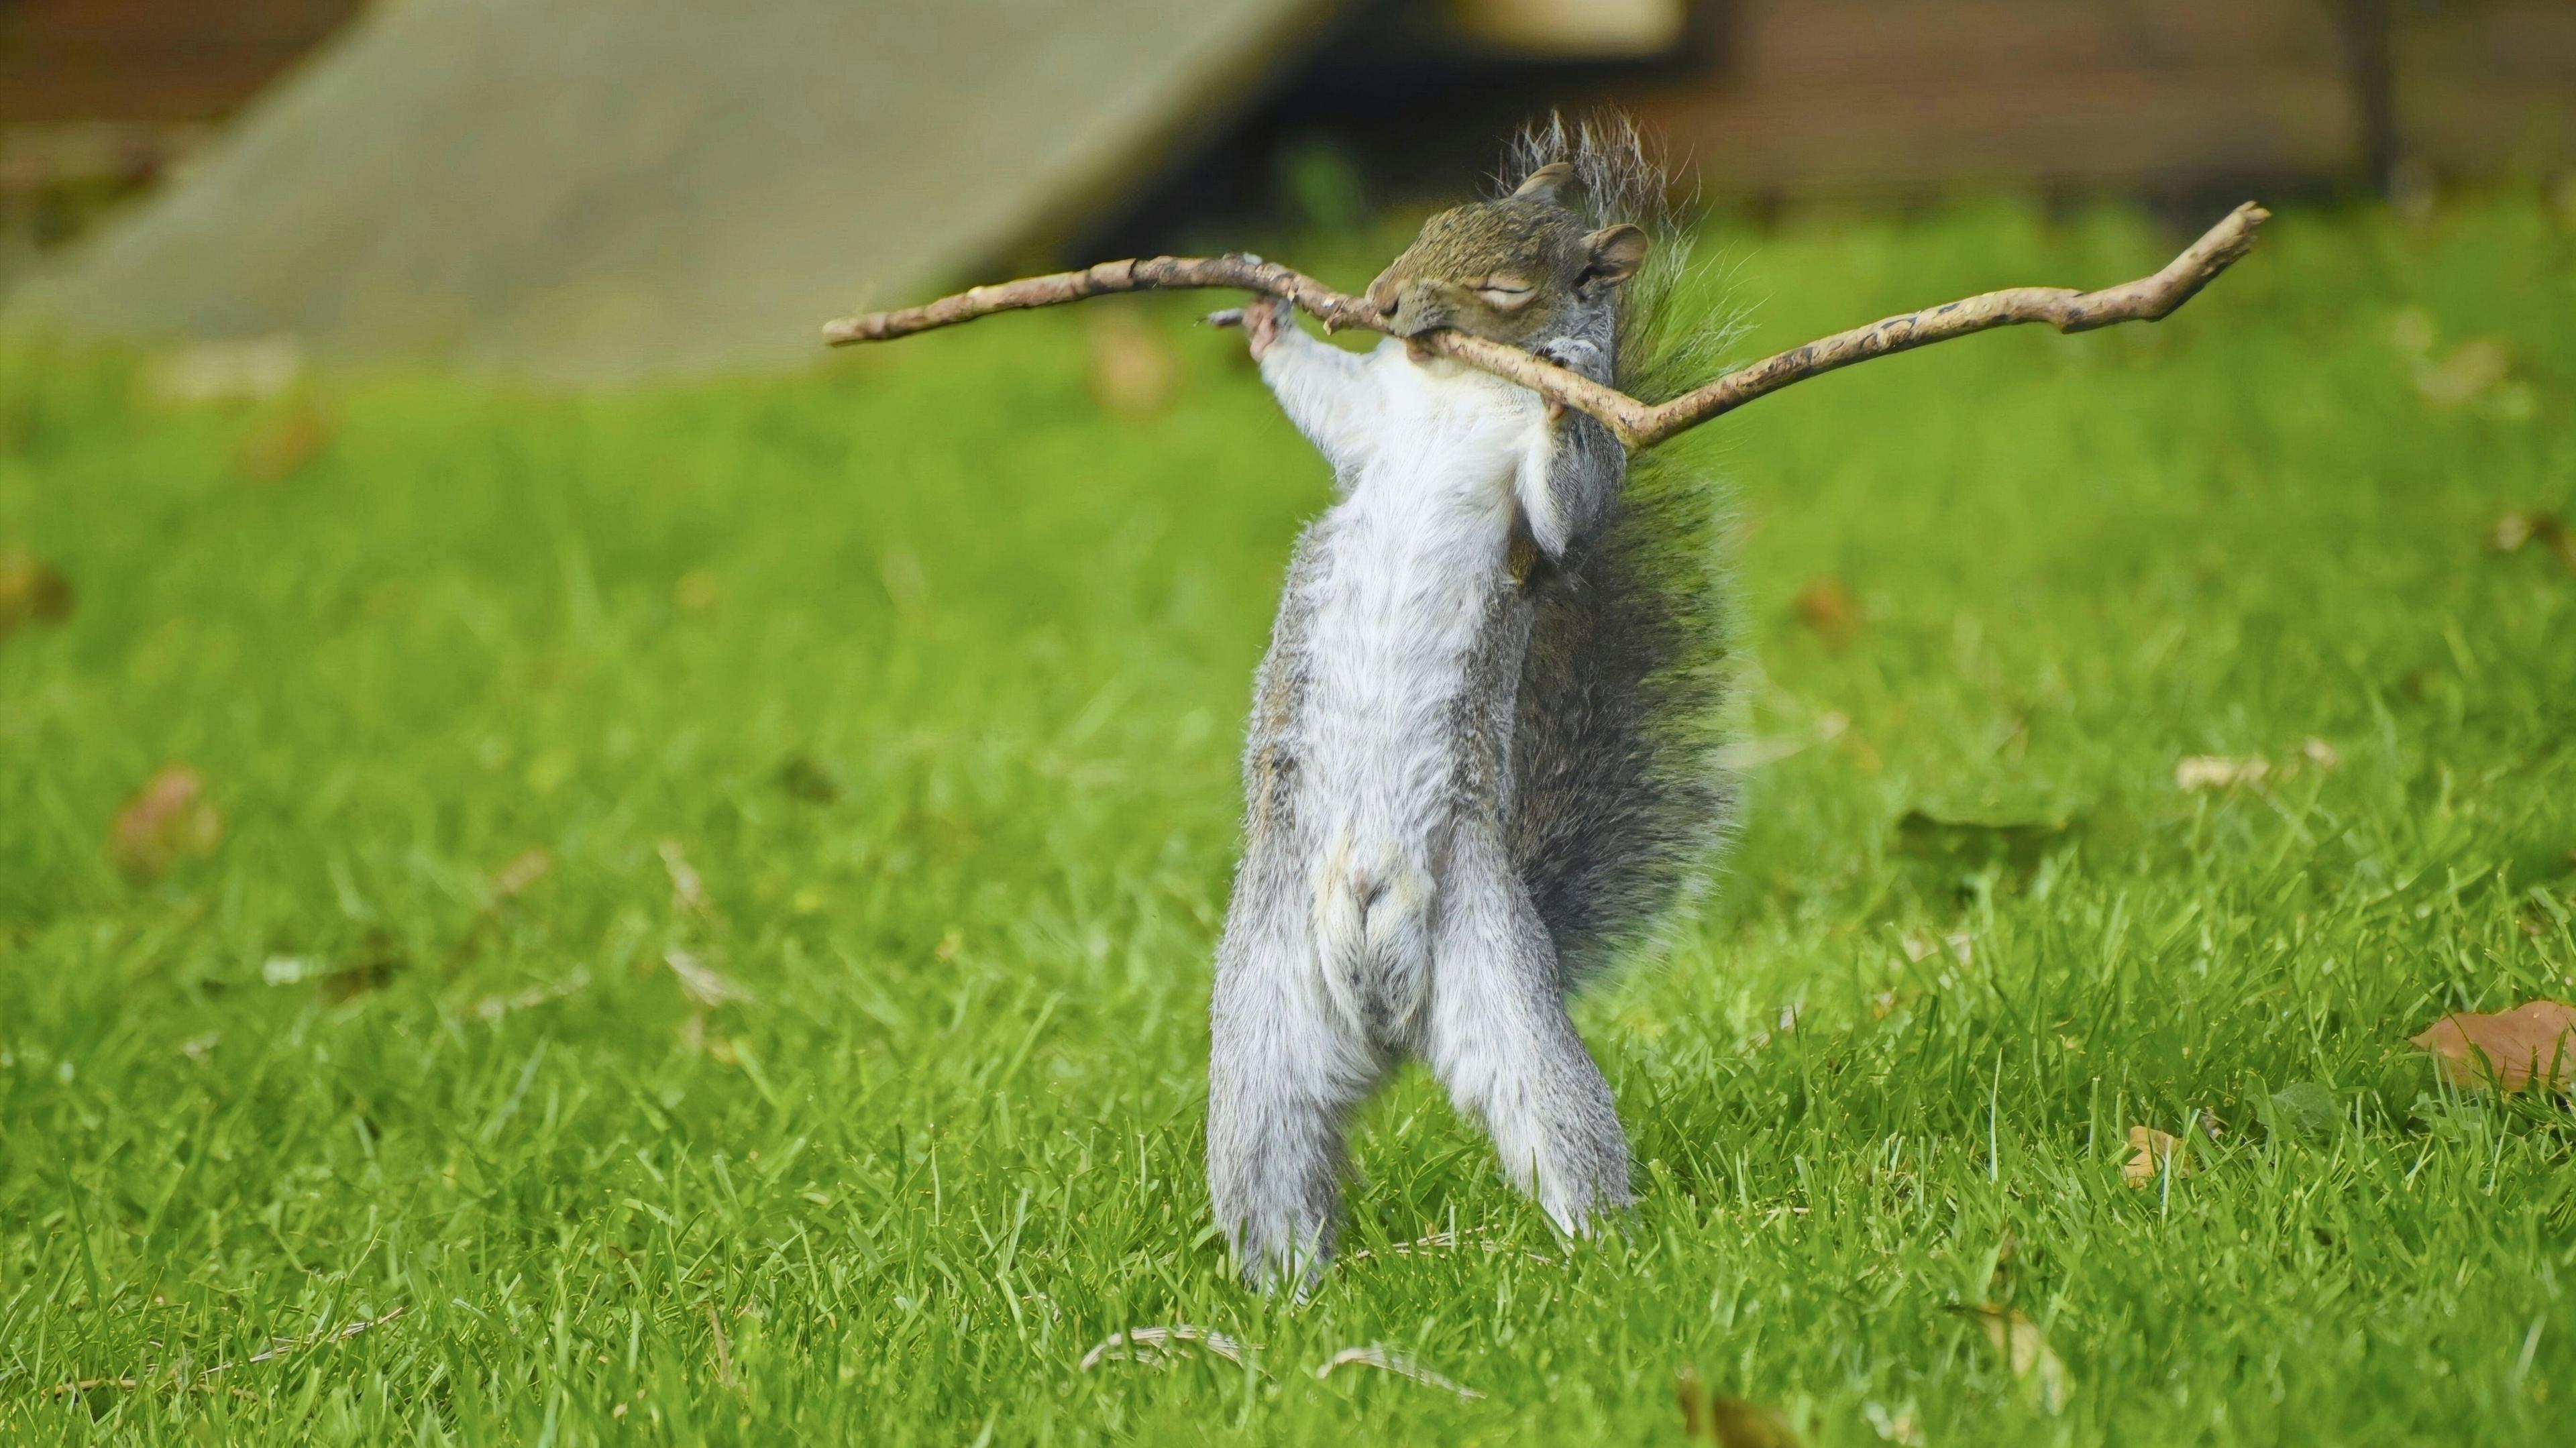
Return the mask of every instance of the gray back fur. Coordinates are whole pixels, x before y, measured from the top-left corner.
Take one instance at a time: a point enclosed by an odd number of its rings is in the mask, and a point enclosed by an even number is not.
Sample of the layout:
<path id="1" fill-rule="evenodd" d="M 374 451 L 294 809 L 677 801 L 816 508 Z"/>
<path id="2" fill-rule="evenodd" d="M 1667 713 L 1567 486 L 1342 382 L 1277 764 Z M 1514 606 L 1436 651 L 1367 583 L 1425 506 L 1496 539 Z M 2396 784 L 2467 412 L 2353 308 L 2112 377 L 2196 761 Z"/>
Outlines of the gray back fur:
<path id="1" fill-rule="evenodd" d="M 1738 790 L 1718 754 L 1729 684 L 1730 622 L 1718 550 L 1719 506 L 1712 481 L 1677 459 L 1652 453 L 1629 464 L 1606 523 L 1536 581 L 1535 616 L 1518 692 L 1509 842 L 1513 859 L 1556 946 L 1569 990 L 1600 973 L 1628 946 L 1651 932 L 1708 870 L 1734 816 Z M 1669 310 L 1689 263 L 1688 241 L 1669 210 L 1669 181 L 1628 121 L 1611 118 L 1571 125 L 1553 118 L 1516 138 L 1500 180 L 1505 194 L 1541 164 L 1571 160 L 1580 194 L 1569 199 L 1598 226 L 1629 222 L 1646 228 L 1656 243 L 1645 268 L 1616 292 L 1613 385 L 1652 402 L 1694 384 L 1730 335 L 1722 325 L 1675 326 Z M 1603 466 L 1617 476 L 1616 445 L 1602 432 Z"/>

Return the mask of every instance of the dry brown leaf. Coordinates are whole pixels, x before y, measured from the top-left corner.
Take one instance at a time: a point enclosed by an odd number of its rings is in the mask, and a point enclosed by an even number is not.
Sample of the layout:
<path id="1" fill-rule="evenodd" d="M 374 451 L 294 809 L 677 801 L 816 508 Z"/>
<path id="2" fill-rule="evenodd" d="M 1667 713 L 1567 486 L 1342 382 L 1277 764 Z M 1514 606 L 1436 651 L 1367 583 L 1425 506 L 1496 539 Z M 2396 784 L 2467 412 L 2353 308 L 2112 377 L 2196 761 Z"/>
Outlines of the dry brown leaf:
<path id="1" fill-rule="evenodd" d="M 49 562 L 27 552 L 0 553 L 0 639 L 26 625 L 57 623 L 71 616 L 75 596 L 67 578 Z"/>
<path id="2" fill-rule="evenodd" d="M 1772 1409 L 1741 1399 L 1712 1393 L 1695 1368 L 1684 1367 L 1677 1376 L 1677 1394 L 1687 1436 L 1726 1448 L 1797 1448 L 1799 1440 L 1787 1420 Z"/>
<path id="3" fill-rule="evenodd" d="M 2070 1375 L 2041 1330 L 2019 1311 L 1991 1304 L 1981 1304 L 1968 1310 L 1976 1317 L 1990 1343 L 2002 1355 L 2014 1376 L 2035 1384 L 2044 1404 L 2051 1413 L 2059 1411 L 2073 1388 Z"/>
<path id="4" fill-rule="evenodd" d="M 1155 414 L 1170 400 L 1179 371 L 1170 347 L 1142 318 L 1123 308 L 1101 308 L 1088 314 L 1086 344 L 1089 387 L 1096 401 L 1107 411 L 1123 416 L 1138 417 Z"/>
<path id="5" fill-rule="evenodd" d="M 490 898 L 496 904 L 516 897 L 551 873 L 553 863 L 550 853 L 540 847 L 527 850 L 515 857 L 494 874 L 490 882 Z"/>
<path id="6" fill-rule="evenodd" d="M 2555 554 L 2561 563 L 2576 570 L 2576 530 L 2570 530 L 2557 514 L 2518 511 L 2505 513 L 2494 526 L 2491 542 L 2498 552 L 2517 552 L 2529 545 L 2537 545 Z"/>
<path id="7" fill-rule="evenodd" d="M 1864 621 L 1861 605 L 1839 578 L 1828 575 L 1811 581 L 1797 594 L 1794 605 L 1798 619 L 1830 644 L 1838 646 L 1849 641 L 1858 633 Z"/>
<path id="8" fill-rule="evenodd" d="M 2472 1088 L 2496 1086 L 2507 1092 L 2520 1092 L 2535 1082 L 2560 1091 L 2576 1091 L 2576 1006 L 2540 999 L 2497 1014 L 2454 1013 L 2409 1039 L 2412 1044 L 2434 1054 L 2443 1076 L 2457 1086 Z"/>
<path id="9" fill-rule="evenodd" d="M 2473 400 L 2507 382 L 2512 369 L 2510 353 L 2499 340 L 2479 337 L 2463 343 L 2438 362 L 2418 366 L 2414 383 L 2425 398 L 2441 406 L 2453 406 Z"/>
<path id="10" fill-rule="evenodd" d="M 2142 1189 L 2155 1183 L 2165 1173 L 2169 1162 L 2172 1175 L 2177 1178 L 2192 1175 L 2195 1168 L 2181 1141 L 2170 1133 L 2142 1125 L 2130 1127 L 2126 1137 L 2133 1154 L 2124 1165 L 2123 1172 L 2128 1185 L 2135 1189 Z"/>
<path id="11" fill-rule="evenodd" d="M 2232 758 L 2217 756 L 2190 756 L 2177 761 L 2174 775 L 2176 787 L 2187 792 L 2259 787 L 2271 772 L 2271 765 L 2262 758 Z"/>
<path id="12" fill-rule="evenodd" d="M 119 809 L 110 831 L 110 854 L 120 869 L 137 880 L 155 877 L 183 858 L 209 856 L 222 840 L 223 817 L 208 797 L 203 780 L 197 771 L 185 765 L 170 765 L 152 777 Z"/>
<path id="13" fill-rule="evenodd" d="M 246 431 L 235 451 L 235 468 L 252 483 L 275 484 L 291 478 L 321 455 L 336 436 L 338 424 L 335 415 L 308 397 L 292 400 L 274 415 L 263 419 Z"/>

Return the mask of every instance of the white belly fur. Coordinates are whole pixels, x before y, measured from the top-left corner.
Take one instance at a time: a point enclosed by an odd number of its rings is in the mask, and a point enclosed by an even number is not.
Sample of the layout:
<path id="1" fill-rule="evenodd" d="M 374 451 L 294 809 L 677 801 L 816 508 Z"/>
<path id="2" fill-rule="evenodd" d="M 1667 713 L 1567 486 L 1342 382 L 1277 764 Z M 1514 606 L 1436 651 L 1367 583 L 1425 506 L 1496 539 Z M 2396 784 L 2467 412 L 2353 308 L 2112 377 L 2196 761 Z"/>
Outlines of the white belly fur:
<path id="1" fill-rule="evenodd" d="M 1442 362 L 1413 364 L 1396 344 L 1373 353 L 1369 365 L 1388 390 L 1388 428 L 1325 521 L 1327 566 L 1316 581 L 1310 655 L 1313 665 L 1301 723 L 1306 795 L 1323 847 L 1316 856 L 1314 915 L 1327 990 L 1346 1011 L 1394 1024 L 1414 1014 L 1428 966 L 1428 932 L 1455 748 L 1453 715 L 1494 589 L 1506 586 L 1505 562 L 1524 468 L 1545 468 L 1550 434 L 1542 403 L 1527 390 Z"/>

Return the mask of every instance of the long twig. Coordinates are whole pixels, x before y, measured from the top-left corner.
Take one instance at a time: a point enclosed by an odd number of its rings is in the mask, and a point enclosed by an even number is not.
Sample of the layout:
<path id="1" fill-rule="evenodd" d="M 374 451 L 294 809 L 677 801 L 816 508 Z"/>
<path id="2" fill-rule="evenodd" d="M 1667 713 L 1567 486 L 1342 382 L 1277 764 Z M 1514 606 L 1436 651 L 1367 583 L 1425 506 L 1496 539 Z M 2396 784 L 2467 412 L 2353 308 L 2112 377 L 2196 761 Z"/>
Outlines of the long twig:
<path id="1" fill-rule="evenodd" d="M 1221 1332 L 1183 1323 L 1164 1326 L 1142 1326 L 1114 1332 L 1087 1352 L 1078 1365 L 1086 1373 L 1114 1354 L 1134 1360 L 1152 1361 L 1169 1352 L 1172 1344 L 1194 1344 L 1241 1366 L 1249 1349 L 1245 1344 Z"/>
<path id="2" fill-rule="evenodd" d="M 2072 333 L 2128 321 L 2156 321 L 2170 314 L 2251 249 L 2268 212 L 2251 201 L 2237 208 L 2161 270 L 2151 276 L 2092 292 L 2034 286 L 2001 290 L 1891 317 L 1774 355 L 1661 404 L 1647 403 L 1509 345 L 1448 330 L 1420 333 L 1408 340 L 1421 349 L 1523 384 L 1548 400 L 1592 415 L 1632 450 L 1643 450 L 1795 382 L 1869 359 L 2003 326 L 2042 323 Z M 1328 331 L 1347 326 L 1389 333 L 1389 324 L 1367 300 L 1339 293 L 1292 269 L 1247 254 L 1209 258 L 1158 257 L 1105 262 L 1089 268 L 982 286 L 916 307 L 846 317 L 826 324 L 823 335 L 831 346 L 890 340 L 1002 312 L 1053 305 L 1111 293 L 1198 288 L 1244 289 L 1288 300 L 1318 318 Z"/>
<path id="3" fill-rule="evenodd" d="M 272 1339 L 272 1347 L 242 1359 L 219 1362 L 196 1373 L 193 1381 L 201 1385 L 208 1379 L 245 1367 L 275 1361 L 327 1342 L 344 1341 L 405 1316 L 408 1307 L 398 1305 L 371 1319 L 355 1319 L 333 1330 L 291 1339 Z M 139 1390 L 144 1380 L 133 1377 L 101 1377 L 62 1383 L 49 1391 L 55 1396 L 70 1396 L 105 1388 Z M 173 1386 L 180 1381 L 180 1373 L 174 1367 L 167 1376 Z M 231 1389 L 238 1396 L 249 1396 L 242 1389 Z"/>
<path id="4" fill-rule="evenodd" d="M 1337 1368 L 1354 1365 L 1363 1365 L 1376 1368 L 1421 1384 L 1450 1392 L 1465 1400 L 1477 1400 L 1483 1397 L 1482 1393 L 1421 1365 L 1406 1357 L 1374 1345 L 1342 1349 L 1313 1370 L 1317 1380 L 1327 1379 Z"/>

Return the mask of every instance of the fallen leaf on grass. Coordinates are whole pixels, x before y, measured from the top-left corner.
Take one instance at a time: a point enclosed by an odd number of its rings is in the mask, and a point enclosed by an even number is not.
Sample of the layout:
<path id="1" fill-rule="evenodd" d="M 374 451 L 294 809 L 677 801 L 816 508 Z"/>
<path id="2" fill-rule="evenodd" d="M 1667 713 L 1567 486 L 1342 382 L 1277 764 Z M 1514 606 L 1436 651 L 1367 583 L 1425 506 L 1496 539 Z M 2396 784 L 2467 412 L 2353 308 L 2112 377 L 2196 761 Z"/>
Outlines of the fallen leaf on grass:
<path id="1" fill-rule="evenodd" d="M 1695 1368 L 1684 1367 L 1677 1377 L 1677 1395 L 1687 1436 L 1727 1448 L 1796 1448 L 1799 1440 L 1788 1422 L 1777 1411 L 1746 1400 L 1712 1393 Z"/>
<path id="2" fill-rule="evenodd" d="M 748 990 L 721 973 L 705 965 L 689 952 L 674 949 L 666 953 L 665 962 L 689 997 L 701 1007 L 711 1008 L 734 1002 L 748 1002 L 753 998 Z"/>
<path id="3" fill-rule="evenodd" d="M 2175 787 L 2187 792 L 2260 787 L 2271 772 L 2271 764 L 2262 758 L 2231 758 L 2219 756 L 2190 756 L 2177 761 L 2174 773 Z"/>
<path id="4" fill-rule="evenodd" d="M 1094 399 L 1105 409 L 1120 416 L 1139 417 L 1157 413 L 1170 399 L 1179 370 L 1168 344 L 1142 319 L 1129 310 L 1113 307 L 1093 310 L 1086 315 L 1086 347 L 1089 385 Z"/>
<path id="5" fill-rule="evenodd" d="M 2512 372 L 2511 353 L 2498 339 L 2480 337 L 2462 343 L 2438 362 L 2427 361 L 2416 368 L 2415 386 L 2426 399 L 2442 406 L 2454 406 L 2480 398 L 2508 381 Z"/>
<path id="6" fill-rule="evenodd" d="M 118 812 L 111 828 L 110 853 L 118 867 L 131 878 L 142 880 L 159 875 L 182 858 L 209 856 L 221 841 L 223 826 L 222 816 L 208 797 L 203 779 L 194 768 L 174 764 L 153 775 Z"/>
<path id="7" fill-rule="evenodd" d="M 530 987 L 511 994 L 486 997 L 476 1003 L 472 1010 L 477 1019 L 487 1023 L 496 1022 L 511 1012 L 529 1009 L 569 997 L 587 988 L 591 978 L 586 968 L 576 967 L 568 976 L 557 982 Z"/>
<path id="8" fill-rule="evenodd" d="M 2576 530 L 2570 530 L 2557 514 L 2517 511 L 2504 514 L 2495 525 L 2491 541 L 2497 552 L 2517 552 L 2535 543 L 2555 555 L 2561 563 L 2576 570 Z"/>
<path id="9" fill-rule="evenodd" d="M 2494 1014 L 2458 1013 L 2446 1016 L 2410 1039 L 2414 1045 L 2434 1054 L 2443 1076 L 2457 1087 L 2472 1088 L 2493 1086 L 2507 1092 L 2520 1092 L 2535 1083 L 2556 1090 L 2576 1090 L 2576 1006 L 2542 999 Z"/>
<path id="10" fill-rule="evenodd" d="M 551 872 L 554 863 L 549 852 L 542 848 L 530 848 L 512 859 L 492 876 L 489 886 L 490 899 L 494 904 L 513 899 L 544 878 Z"/>
<path id="11" fill-rule="evenodd" d="M 267 485 L 285 482 L 318 458 L 336 437 L 338 423 L 333 414 L 308 397 L 289 401 L 274 415 L 260 420 L 246 432 L 234 451 L 235 468 L 250 482 Z"/>
<path id="12" fill-rule="evenodd" d="M 674 838 L 664 838 L 656 848 L 671 883 L 675 904 L 686 910 L 703 912 L 706 904 L 702 880 L 688 860 L 679 841 Z"/>
<path id="13" fill-rule="evenodd" d="M 2133 1154 L 2122 1168 L 2127 1184 L 2134 1189 L 2142 1189 L 2154 1184 L 2170 1165 L 2172 1175 L 2177 1178 L 2192 1175 L 2195 1168 L 2179 1139 L 2169 1133 L 2142 1125 L 2130 1127 L 2126 1138 Z"/>
<path id="14" fill-rule="evenodd" d="M 1483 1394 L 1435 1371 L 1425 1368 L 1405 1357 L 1376 1346 L 1344 1348 L 1313 1370 L 1317 1380 L 1324 1380 L 1337 1368 L 1354 1365 L 1369 1366 L 1415 1382 L 1450 1392 L 1465 1400 L 1479 1400 Z"/>
<path id="15" fill-rule="evenodd" d="M 69 617 L 73 609 L 74 595 L 68 579 L 48 561 L 27 552 L 0 553 L 0 639 L 26 625 L 57 623 Z"/>
<path id="16" fill-rule="evenodd" d="M 2015 1377 L 2035 1384 L 2044 1406 L 2052 1413 L 2060 1411 L 2072 1388 L 2071 1377 L 2041 1330 L 2019 1311 L 1989 1304 L 1963 1309 L 1975 1316 L 1992 1346 L 2001 1354 Z"/>
<path id="17" fill-rule="evenodd" d="M 1839 578 L 1829 575 L 1812 580 L 1797 594 L 1794 605 L 1798 619 L 1829 644 L 1839 646 L 1850 641 L 1859 631 L 1864 621 L 1861 605 Z"/>
<path id="18" fill-rule="evenodd" d="M 1078 1369 L 1088 1372 L 1113 1353 L 1129 1360 L 1151 1364 L 1171 1356 L 1175 1345 L 1195 1345 L 1238 1365 L 1245 1364 L 1246 1345 L 1223 1333 L 1186 1324 L 1134 1328 L 1112 1333 L 1083 1356 Z"/>

